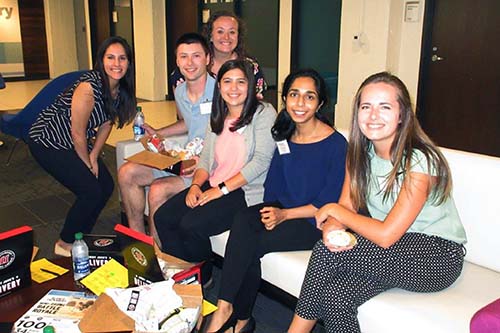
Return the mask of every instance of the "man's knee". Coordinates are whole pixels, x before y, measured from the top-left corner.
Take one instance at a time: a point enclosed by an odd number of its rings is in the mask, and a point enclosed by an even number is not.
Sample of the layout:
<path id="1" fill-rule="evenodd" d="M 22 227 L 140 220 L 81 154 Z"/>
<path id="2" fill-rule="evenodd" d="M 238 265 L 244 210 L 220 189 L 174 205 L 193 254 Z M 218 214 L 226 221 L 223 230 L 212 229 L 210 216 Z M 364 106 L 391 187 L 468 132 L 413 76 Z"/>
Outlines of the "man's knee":
<path id="1" fill-rule="evenodd" d="M 159 206 L 166 201 L 167 197 L 166 196 L 166 192 L 168 192 L 165 188 L 169 186 L 167 184 L 161 183 L 160 184 L 153 182 L 150 187 L 149 189 L 148 196 L 148 202 L 150 206 L 153 206 L 157 207 Z"/>
<path id="2" fill-rule="evenodd" d="M 142 186 L 149 185 L 153 180 L 152 172 L 150 168 L 131 162 L 127 162 L 122 165 L 118 171 L 118 182 L 120 186 L 125 185 L 137 185 Z"/>
<path id="3" fill-rule="evenodd" d="M 148 198 L 148 202 L 150 206 L 157 207 L 161 205 L 174 195 L 182 191 L 185 187 L 182 180 L 176 179 L 177 177 L 166 177 L 152 182 L 149 189 Z"/>
<path id="4" fill-rule="evenodd" d="M 126 184 L 130 183 L 133 177 L 133 171 L 134 167 L 133 163 L 127 162 L 126 162 L 119 168 L 117 177 L 120 185 L 122 184 Z"/>

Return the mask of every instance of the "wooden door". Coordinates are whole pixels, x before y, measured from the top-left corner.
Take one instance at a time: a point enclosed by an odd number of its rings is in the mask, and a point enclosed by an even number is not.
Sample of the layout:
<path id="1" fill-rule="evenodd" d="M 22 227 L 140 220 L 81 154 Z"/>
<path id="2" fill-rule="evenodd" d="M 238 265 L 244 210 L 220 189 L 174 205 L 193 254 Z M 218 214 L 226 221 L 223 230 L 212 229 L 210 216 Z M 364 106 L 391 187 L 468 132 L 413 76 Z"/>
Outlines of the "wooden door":
<path id="1" fill-rule="evenodd" d="M 19 10 L 22 44 L 25 80 L 36 79 L 44 79 L 49 78 L 49 67 L 44 12 L 44 5 L 42 0 L 31 0 L 27 1 L 19 1 Z"/>
<path id="2" fill-rule="evenodd" d="M 114 3 L 110 0 L 89 0 L 89 15 L 91 31 L 90 33 L 91 37 L 92 63 L 95 63 L 96 59 L 96 55 L 99 47 L 103 41 L 109 37 L 114 35 L 112 17 L 113 5 Z"/>
<path id="3" fill-rule="evenodd" d="M 500 43 L 500 0 L 427 0 L 426 5 L 426 21 L 424 27 L 424 42 L 419 91 L 419 98 L 417 115 L 424 129 L 435 142 L 440 146 L 497 156 L 500 156 Z"/>

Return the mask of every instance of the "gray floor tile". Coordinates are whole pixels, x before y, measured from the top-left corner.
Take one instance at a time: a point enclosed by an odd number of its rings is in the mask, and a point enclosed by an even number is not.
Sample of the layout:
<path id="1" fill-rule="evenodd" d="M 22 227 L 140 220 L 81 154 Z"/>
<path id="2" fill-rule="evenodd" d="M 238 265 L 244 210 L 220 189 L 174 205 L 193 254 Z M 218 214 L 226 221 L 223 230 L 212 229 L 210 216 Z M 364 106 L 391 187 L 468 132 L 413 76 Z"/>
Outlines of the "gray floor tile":
<path id="1" fill-rule="evenodd" d="M 107 210 L 102 213 L 97 222 L 92 232 L 94 234 L 99 234 L 104 235 L 115 234 L 114 229 L 115 225 L 120 223 L 120 210 Z"/>
<path id="2" fill-rule="evenodd" d="M 49 196 L 43 197 L 21 203 L 27 209 L 33 214 L 37 216 L 43 221 L 48 224 L 56 220 L 64 219 L 71 205 L 54 194 Z"/>
<path id="3" fill-rule="evenodd" d="M 41 225 L 33 227 L 34 233 L 34 244 L 39 247 L 39 251 L 36 257 L 36 259 L 44 258 L 51 259 L 55 257 L 53 250 L 55 242 L 59 239 L 59 234 L 60 228 L 59 230 L 54 228 L 53 225 Z"/>
<path id="4" fill-rule="evenodd" d="M 28 210 L 19 204 L 15 203 L 10 205 L 0 207 L 0 231 L 4 231 L 8 230 L 25 225 L 31 226 L 32 227 L 40 225 L 43 225 L 43 222 Z"/>
<path id="5" fill-rule="evenodd" d="M 73 193 L 69 192 L 66 192 L 58 194 L 59 198 L 61 199 L 70 205 L 72 205 L 75 199 L 75 195 Z"/>

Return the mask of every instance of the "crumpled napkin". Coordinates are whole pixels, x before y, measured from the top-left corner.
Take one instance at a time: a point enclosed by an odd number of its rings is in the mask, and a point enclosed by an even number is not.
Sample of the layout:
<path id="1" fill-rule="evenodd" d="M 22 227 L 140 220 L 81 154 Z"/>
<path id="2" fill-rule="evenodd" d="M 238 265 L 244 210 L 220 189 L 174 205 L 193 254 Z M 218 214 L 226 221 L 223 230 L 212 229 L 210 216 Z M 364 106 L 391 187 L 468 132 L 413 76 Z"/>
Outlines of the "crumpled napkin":
<path id="1" fill-rule="evenodd" d="M 131 288 L 124 289 L 120 288 L 107 288 L 105 293 L 112 298 L 118 308 L 135 321 L 135 331 L 159 332 L 159 323 L 177 308 L 182 307 L 182 298 L 176 294 L 173 288 L 174 280 L 167 280 L 147 285 Z"/>

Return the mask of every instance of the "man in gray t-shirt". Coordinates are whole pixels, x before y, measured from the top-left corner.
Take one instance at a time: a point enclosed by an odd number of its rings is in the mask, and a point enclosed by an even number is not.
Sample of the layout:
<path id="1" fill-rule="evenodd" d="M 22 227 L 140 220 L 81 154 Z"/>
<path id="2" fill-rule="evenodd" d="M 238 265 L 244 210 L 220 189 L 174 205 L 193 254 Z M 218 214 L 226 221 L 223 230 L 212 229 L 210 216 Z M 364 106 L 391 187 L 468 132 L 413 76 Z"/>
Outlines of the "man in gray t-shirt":
<path id="1" fill-rule="evenodd" d="M 210 54 L 206 40 L 201 35 L 194 33 L 188 33 L 181 36 L 176 44 L 176 62 L 186 81 L 178 85 L 174 92 L 176 103 L 178 119 L 175 123 L 159 129 L 155 129 L 145 123 L 143 127 L 150 136 L 156 134 L 167 138 L 175 135 L 188 134 L 188 142 L 196 137 L 204 138 L 206 129 L 210 116 L 213 93 L 215 81 L 207 72 L 207 66 L 210 62 Z M 159 242 L 154 226 L 153 217 L 157 209 L 167 200 L 187 187 L 191 182 L 191 177 L 197 165 L 183 170 L 183 176 L 178 176 L 167 172 L 131 162 L 127 162 L 120 167 L 118 174 L 118 180 L 123 208 L 127 216 L 129 225 L 132 229 L 145 233 L 144 214 L 146 199 L 146 189 L 149 185 L 148 201 L 149 209 L 149 229 L 152 236 Z"/>

